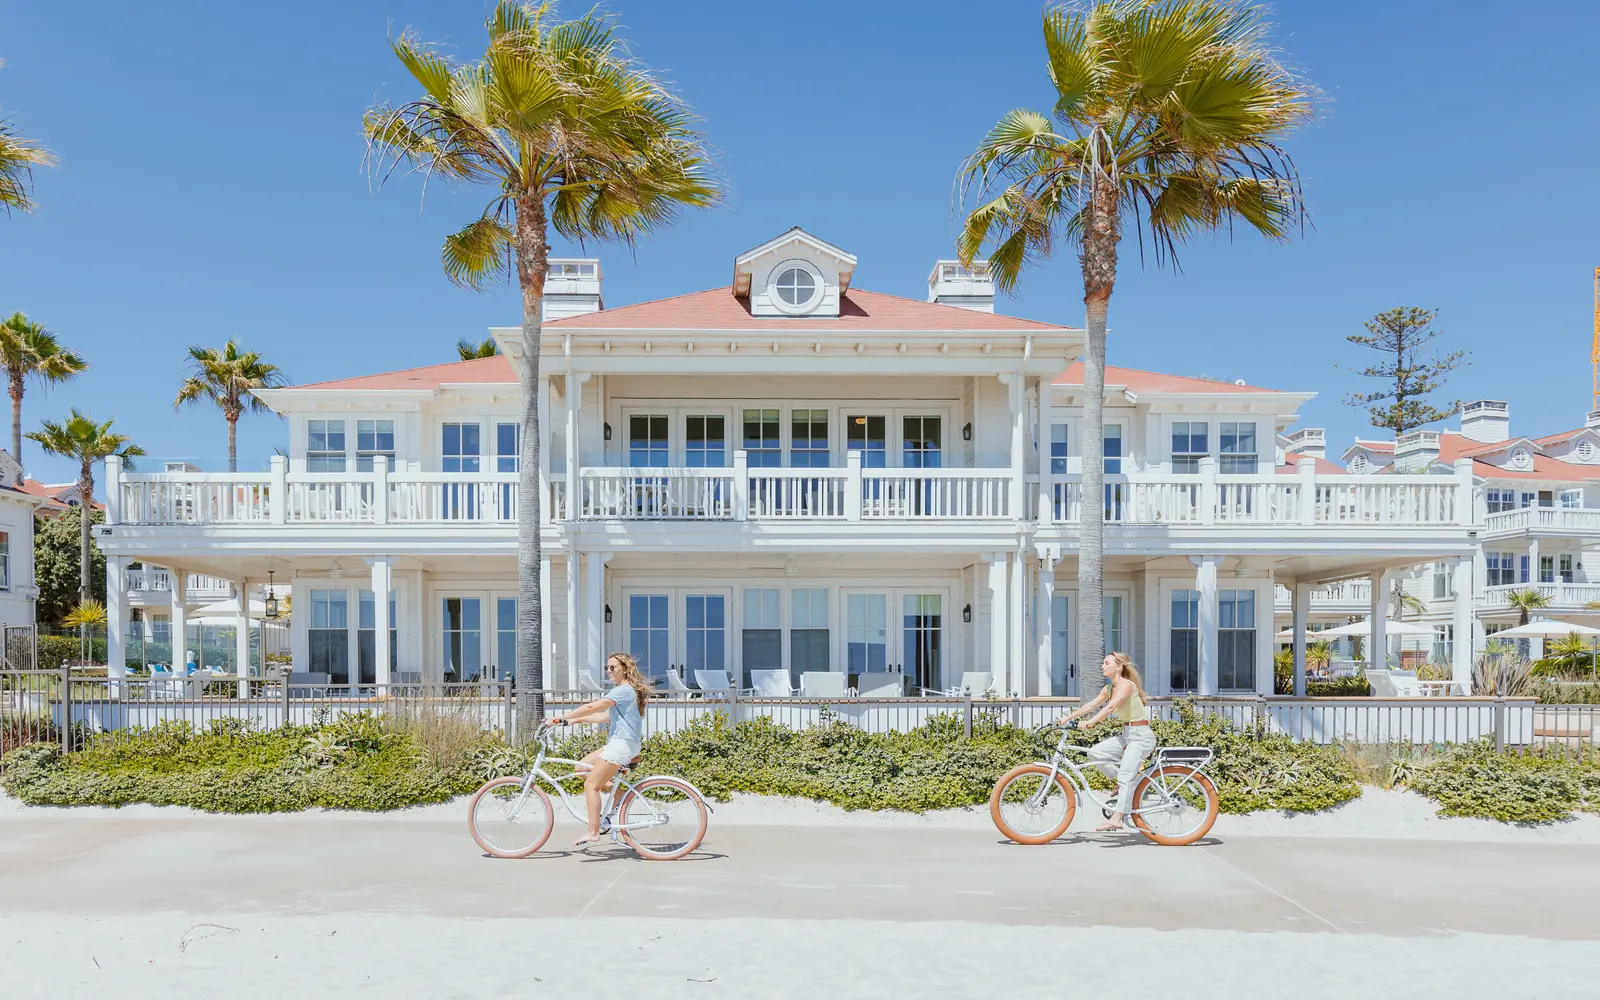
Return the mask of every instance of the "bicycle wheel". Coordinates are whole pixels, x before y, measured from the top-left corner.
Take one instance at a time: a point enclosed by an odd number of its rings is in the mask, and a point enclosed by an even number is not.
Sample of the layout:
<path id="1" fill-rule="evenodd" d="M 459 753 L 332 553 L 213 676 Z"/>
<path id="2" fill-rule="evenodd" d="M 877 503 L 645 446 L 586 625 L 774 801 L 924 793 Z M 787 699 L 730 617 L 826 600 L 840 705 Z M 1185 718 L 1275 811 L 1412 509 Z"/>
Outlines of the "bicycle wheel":
<path id="1" fill-rule="evenodd" d="M 1052 780 L 1050 766 L 1040 763 L 1030 763 L 1013 768 L 998 780 L 990 798 L 991 818 L 1001 833 L 1014 842 L 1026 845 L 1040 845 L 1049 843 L 1060 837 L 1070 825 L 1076 809 L 1076 794 L 1064 776 L 1057 771 Z"/>
<path id="2" fill-rule="evenodd" d="M 622 838 L 642 857 L 649 860 L 676 860 L 688 854 L 698 847 L 706 832 L 708 821 L 706 806 L 694 789 L 681 780 L 662 775 L 642 779 L 627 792 L 617 811 L 617 825 Z"/>
<path id="3" fill-rule="evenodd" d="M 1218 794 L 1210 777 L 1189 767 L 1169 765 L 1158 769 L 1142 778 L 1135 788 L 1133 799 L 1136 811 L 1131 817 L 1135 825 L 1148 839 L 1165 846 L 1185 846 L 1199 840 L 1207 834 L 1217 818 L 1219 807 Z"/>
<path id="4" fill-rule="evenodd" d="M 494 857 L 509 859 L 524 858 L 539 850 L 551 835 L 554 819 L 554 811 L 548 795 L 535 784 L 524 798 L 522 790 L 523 778 L 501 777 L 489 781 L 474 794 L 469 804 L 469 829 L 474 840 L 483 851 Z"/>

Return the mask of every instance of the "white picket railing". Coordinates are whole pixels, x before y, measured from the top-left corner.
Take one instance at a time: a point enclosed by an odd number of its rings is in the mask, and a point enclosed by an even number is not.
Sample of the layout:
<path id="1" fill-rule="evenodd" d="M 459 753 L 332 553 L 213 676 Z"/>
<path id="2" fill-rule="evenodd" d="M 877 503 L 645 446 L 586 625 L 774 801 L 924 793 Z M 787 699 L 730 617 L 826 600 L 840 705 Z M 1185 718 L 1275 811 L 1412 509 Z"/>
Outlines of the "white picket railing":
<path id="1" fill-rule="evenodd" d="M 1600 584 L 1576 583 L 1520 583 L 1485 587 L 1478 599 L 1480 606 L 1486 608 L 1510 608 L 1509 594 L 1516 591 L 1535 590 L 1551 602 L 1551 606 L 1564 608 L 1579 607 L 1600 601 Z"/>
<path id="2" fill-rule="evenodd" d="M 1486 514 L 1484 536 L 1489 537 L 1500 537 L 1528 530 L 1538 530 L 1555 532 L 1600 533 L 1600 509 L 1549 507 L 1532 506 Z"/>
<path id="3" fill-rule="evenodd" d="M 586 519 L 659 520 L 663 519 L 724 520 L 733 518 L 733 479 L 729 470 L 689 468 L 584 468 L 579 471 L 579 494 L 577 498 L 577 517 Z"/>
<path id="4" fill-rule="evenodd" d="M 255 474 L 232 474 L 219 476 L 197 473 L 157 473 L 125 476 L 116 492 L 120 501 L 117 519 L 128 523 L 151 524 L 201 524 L 264 523 L 269 520 L 270 476 Z"/>

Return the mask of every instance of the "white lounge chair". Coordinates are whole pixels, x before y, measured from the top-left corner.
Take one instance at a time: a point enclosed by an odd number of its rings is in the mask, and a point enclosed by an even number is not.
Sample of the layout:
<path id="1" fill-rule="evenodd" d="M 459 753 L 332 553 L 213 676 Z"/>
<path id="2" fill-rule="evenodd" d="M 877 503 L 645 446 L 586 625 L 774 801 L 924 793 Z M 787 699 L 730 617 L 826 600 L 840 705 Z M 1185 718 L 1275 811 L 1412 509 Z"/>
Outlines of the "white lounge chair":
<path id="1" fill-rule="evenodd" d="M 749 672 L 755 695 L 761 697 L 791 697 L 797 692 L 791 687 L 789 671 L 781 669 L 754 669 Z"/>
<path id="2" fill-rule="evenodd" d="M 581 691 L 602 692 L 608 689 L 591 669 L 584 669 L 579 671 L 579 687 Z"/>
<path id="3" fill-rule="evenodd" d="M 669 669 L 666 676 L 667 688 L 668 692 L 677 694 L 693 692 L 695 690 L 687 685 L 679 675 L 677 671 Z"/>
<path id="4" fill-rule="evenodd" d="M 903 675 L 898 672 L 875 672 L 858 675 L 857 695 L 861 698 L 895 698 L 903 696 Z"/>
<path id="5" fill-rule="evenodd" d="M 955 693 L 959 695 L 968 694 L 976 698 L 986 697 L 993 689 L 993 673 L 986 671 L 978 672 L 964 672 Z"/>
<path id="6" fill-rule="evenodd" d="M 706 694 L 718 694 L 726 696 L 733 692 L 733 681 L 726 670 L 695 670 L 694 674 L 697 685 L 700 691 Z"/>
<path id="7" fill-rule="evenodd" d="M 848 677 L 845 673 L 833 671 L 807 671 L 800 675 L 800 692 L 802 697 L 815 698 L 827 698 L 846 697 L 850 694 L 847 684 Z"/>

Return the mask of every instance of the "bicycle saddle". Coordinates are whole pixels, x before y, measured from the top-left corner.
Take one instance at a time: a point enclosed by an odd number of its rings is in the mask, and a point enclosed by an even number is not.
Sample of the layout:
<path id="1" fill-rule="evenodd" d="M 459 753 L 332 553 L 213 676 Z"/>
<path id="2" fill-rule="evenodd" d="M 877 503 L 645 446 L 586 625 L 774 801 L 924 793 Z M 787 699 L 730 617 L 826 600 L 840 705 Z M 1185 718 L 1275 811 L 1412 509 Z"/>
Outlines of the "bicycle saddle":
<path id="1" fill-rule="evenodd" d="M 630 771 L 639 765 L 643 759 L 641 754 L 619 768 L 619 771 L 625 773 Z"/>

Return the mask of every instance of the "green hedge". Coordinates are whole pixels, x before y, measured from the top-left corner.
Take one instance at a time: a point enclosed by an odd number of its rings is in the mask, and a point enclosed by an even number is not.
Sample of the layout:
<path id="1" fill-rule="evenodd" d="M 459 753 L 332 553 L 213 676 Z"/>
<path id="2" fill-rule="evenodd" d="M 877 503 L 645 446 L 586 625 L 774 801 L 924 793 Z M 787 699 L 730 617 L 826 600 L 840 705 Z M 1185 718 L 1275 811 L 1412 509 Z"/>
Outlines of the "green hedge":
<path id="1" fill-rule="evenodd" d="M 1526 751 L 1497 751 L 1489 740 L 1447 749 L 1439 758 L 1418 768 L 1409 782 L 1410 789 L 1439 803 L 1441 815 L 1485 818 L 1518 823 L 1542 823 L 1569 819 L 1575 811 L 1600 812 L 1600 760 L 1577 761 Z"/>
<path id="2" fill-rule="evenodd" d="M 346 809 L 387 809 L 448 799 L 471 791 L 490 775 L 520 773 L 526 766 L 527 750 L 510 748 L 493 736 L 472 734 L 462 750 L 432 754 L 408 731 L 394 731 L 376 717 L 361 715 L 320 726 L 255 732 L 223 719 L 200 733 L 181 723 L 98 736 L 82 751 L 63 755 L 57 747 L 37 744 L 7 754 L 0 786 L 29 804 L 73 805 L 176 804 L 223 812 L 291 811 L 315 806 Z M 804 797 L 853 809 L 927 810 L 984 804 L 998 776 L 1017 763 L 1043 758 L 1052 746 L 1046 738 L 980 718 L 972 738 L 963 737 L 959 718 L 943 716 L 908 734 L 869 734 L 839 722 L 794 732 L 764 718 L 730 727 L 718 713 L 674 733 L 653 735 L 645 741 L 643 771 L 679 774 L 719 801 L 736 792 Z M 1360 795 L 1353 770 L 1337 748 L 1294 743 L 1286 737 L 1239 732 L 1220 720 L 1188 718 L 1155 726 L 1163 744 L 1211 746 L 1219 753 L 1212 770 L 1226 812 L 1324 809 Z M 602 737 L 595 733 L 569 739 L 558 755 L 577 758 L 598 746 Z M 1073 738 L 1086 745 L 1105 733 L 1076 733 Z M 1090 773 L 1098 788 L 1110 787 L 1102 775 Z"/>

